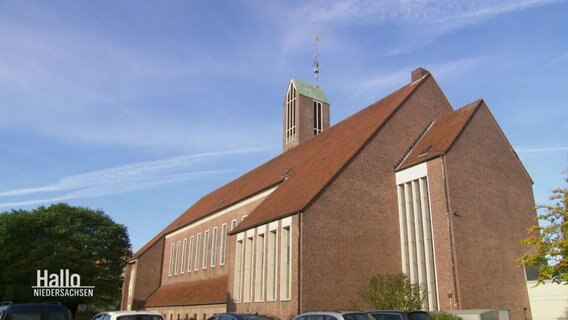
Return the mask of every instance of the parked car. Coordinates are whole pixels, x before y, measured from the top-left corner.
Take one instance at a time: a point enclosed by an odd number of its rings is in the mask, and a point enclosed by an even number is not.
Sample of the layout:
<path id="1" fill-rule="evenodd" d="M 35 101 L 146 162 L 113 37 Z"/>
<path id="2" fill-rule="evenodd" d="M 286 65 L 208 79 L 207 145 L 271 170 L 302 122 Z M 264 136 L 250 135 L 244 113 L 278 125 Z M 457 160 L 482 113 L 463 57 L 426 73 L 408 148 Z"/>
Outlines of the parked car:
<path id="1" fill-rule="evenodd" d="M 313 311 L 311 312 L 306 312 L 299 315 L 294 318 L 294 320 L 367 320 L 372 319 L 367 313 L 358 311 Z"/>
<path id="2" fill-rule="evenodd" d="M 230 312 L 226 313 L 221 313 L 213 314 L 215 315 L 209 317 L 207 320 L 280 320 L 278 317 L 270 315 L 263 315 L 256 313 L 241 313 Z"/>
<path id="3" fill-rule="evenodd" d="M 37 303 L 15 304 L 8 302 L 4 302 L 0 304 L 0 320 L 72 320 L 72 316 L 70 310 L 60 303 Z"/>
<path id="4" fill-rule="evenodd" d="M 408 311 L 386 310 L 377 310 L 375 311 L 371 311 L 367 313 L 377 320 L 432 320 L 430 316 L 427 312 L 421 311 Z"/>
<path id="5" fill-rule="evenodd" d="M 108 311 L 99 313 L 92 318 L 92 320 L 164 320 L 162 314 L 156 312 L 144 311 Z"/>

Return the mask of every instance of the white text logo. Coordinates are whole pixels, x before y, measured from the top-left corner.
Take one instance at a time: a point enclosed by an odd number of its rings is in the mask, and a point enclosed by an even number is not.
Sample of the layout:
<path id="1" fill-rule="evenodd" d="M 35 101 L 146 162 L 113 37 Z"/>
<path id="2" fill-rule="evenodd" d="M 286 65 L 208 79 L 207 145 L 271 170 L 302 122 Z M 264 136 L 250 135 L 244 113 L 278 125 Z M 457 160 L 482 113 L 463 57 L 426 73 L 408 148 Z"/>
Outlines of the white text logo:
<path id="1" fill-rule="evenodd" d="M 33 286 L 34 296 L 51 297 L 62 297 L 93 296 L 94 292 L 94 286 L 82 286 L 80 274 L 72 273 L 67 269 L 62 269 L 57 273 L 51 273 L 47 270 L 37 270 L 36 286 Z"/>

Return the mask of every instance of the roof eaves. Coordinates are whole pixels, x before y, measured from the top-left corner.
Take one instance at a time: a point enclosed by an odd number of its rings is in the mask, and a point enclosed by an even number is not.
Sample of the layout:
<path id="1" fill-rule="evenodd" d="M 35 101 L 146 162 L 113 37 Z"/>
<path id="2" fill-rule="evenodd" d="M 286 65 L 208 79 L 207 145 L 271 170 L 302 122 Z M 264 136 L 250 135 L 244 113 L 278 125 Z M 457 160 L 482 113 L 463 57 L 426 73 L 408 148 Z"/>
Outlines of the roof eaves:
<path id="1" fill-rule="evenodd" d="M 413 162 L 397 168 L 395 171 L 396 172 L 402 171 L 415 166 L 429 161 L 437 158 L 440 157 L 446 153 L 443 152 L 438 152 L 422 158 L 418 161 Z"/>
<path id="2" fill-rule="evenodd" d="M 199 217 L 182 224 L 173 229 L 168 231 L 167 234 L 172 233 L 202 219 L 204 219 L 219 212 L 238 204 L 238 203 L 254 197 L 266 191 L 279 185 L 286 180 L 285 178 L 281 178 L 276 181 L 260 189 L 253 192 L 247 196 L 237 200 L 230 202 L 226 203 L 222 202 L 221 206 L 220 206 L 214 210 L 207 213 Z"/>
<path id="3" fill-rule="evenodd" d="M 240 202 L 254 196 L 278 185 L 285 181 L 285 178 L 281 178 L 276 181 L 260 189 L 255 191 L 247 196 L 238 200 L 228 203 L 223 203 L 223 206 L 218 208 L 190 221 L 186 222 L 180 222 L 174 227 L 172 227 L 173 224 L 190 210 L 197 202 L 193 204 L 190 208 L 185 211 L 175 220 L 171 224 L 167 226 L 159 233 L 153 238 L 149 241 L 140 249 L 132 255 L 128 261 L 133 261 L 139 258 L 143 253 L 149 249 L 156 243 L 167 235 L 185 227 L 190 224 L 214 214 Z M 223 187 L 221 187 L 208 194 L 208 195 L 218 190 Z"/>
<path id="4" fill-rule="evenodd" d="M 195 282 L 178 283 L 162 285 L 143 301 L 144 307 L 155 307 L 191 305 L 206 305 L 220 303 L 225 303 L 227 282 L 228 278 L 225 276 L 222 277 L 193 281 Z M 204 290 L 206 292 L 199 292 Z"/>
<path id="5" fill-rule="evenodd" d="M 241 230 L 237 224 L 237 227 L 233 230 L 228 232 L 229 235 L 234 235 L 244 231 L 252 229 L 278 220 L 281 219 L 297 214 L 302 211 L 300 210 L 301 211 L 296 210 L 280 215 L 276 216 L 271 219 L 257 223 L 254 224 L 246 227 Z"/>

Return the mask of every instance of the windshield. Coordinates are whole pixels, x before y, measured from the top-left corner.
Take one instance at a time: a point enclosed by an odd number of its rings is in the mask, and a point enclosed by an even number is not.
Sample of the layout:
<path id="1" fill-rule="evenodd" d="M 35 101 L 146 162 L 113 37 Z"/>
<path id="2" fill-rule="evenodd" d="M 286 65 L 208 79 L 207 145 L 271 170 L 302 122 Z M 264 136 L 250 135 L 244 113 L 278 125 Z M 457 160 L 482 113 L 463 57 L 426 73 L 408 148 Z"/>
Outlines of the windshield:
<path id="1" fill-rule="evenodd" d="M 250 316 L 243 316 L 244 320 L 279 320 L 278 318 L 269 316 L 257 315 L 252 315 Z"/>
<path id="2" fill-rule="evenodd" d="M 426 313 L 419 312 L 417 313 L 409 313 L 408 315 L 410 320 L 431 320 L 431 317 Z"/>
<path id="3" fill-rule="evenodd" d="M 371 318 L 365 313 L 352 313 L 348 314 L 344 314 L 343 317 L 344 319 L 349 320 L 368 320 Z"/>
<path id="4" fill-rule="evenodd" d="M 24 310 L 20 311 L 8 311 L 5 320 L 42 320 L 42 313 L 47 313 L 47 320 L 66 320 L 67 313 L 64 311 L 51 311 L 43 312 L 40 310 Z M 0 319 L 4 319 L 1 316 L 1 311 L 0 314 Z"/>
<path id="5" fill-rule="evenodd" d="M 7 320 L 41 320 L 41 311 L 33 312 L 28 311 L 22 312 L 17 311 L 15 312 L 8 312 L 6 319 Z"/>

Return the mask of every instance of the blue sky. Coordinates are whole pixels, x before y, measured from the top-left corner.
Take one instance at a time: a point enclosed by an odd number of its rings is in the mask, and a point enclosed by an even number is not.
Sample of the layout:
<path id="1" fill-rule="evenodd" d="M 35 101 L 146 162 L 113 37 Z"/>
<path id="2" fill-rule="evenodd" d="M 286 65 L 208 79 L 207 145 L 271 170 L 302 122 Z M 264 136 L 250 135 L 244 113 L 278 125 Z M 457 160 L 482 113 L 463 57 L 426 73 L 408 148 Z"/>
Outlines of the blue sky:
<path id="1" fill-rule="evenodd" d="M 545 203 L 552 188 L 564 185 L 562 172 L 568 167 L 568 40 L 568 1 L 545 0 L 452 1 L 448 0 L 393 1 L 389 0 L 365 1 L 0 1 L 0 210 L 29 209 L 57 202 L 100 209 L 127 227 L 136 250 L 202 196 L 281 152 L 281 105 L 290 76 L 313 82 L 311 70 L 314 48 L 313 33 L 319 34 L 320 83 L 332 105 L 332 123 L 336 123 L 409 82 L 411 69 L 421 66 L 432 72 L 455 109 L 483 97 L 533 178 L 536 203 Z"/>

